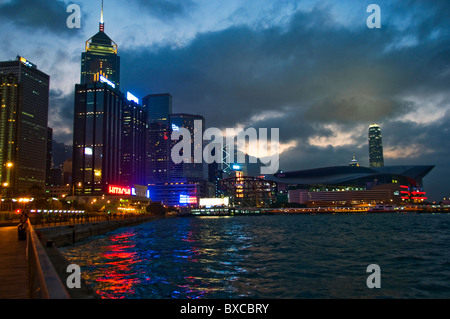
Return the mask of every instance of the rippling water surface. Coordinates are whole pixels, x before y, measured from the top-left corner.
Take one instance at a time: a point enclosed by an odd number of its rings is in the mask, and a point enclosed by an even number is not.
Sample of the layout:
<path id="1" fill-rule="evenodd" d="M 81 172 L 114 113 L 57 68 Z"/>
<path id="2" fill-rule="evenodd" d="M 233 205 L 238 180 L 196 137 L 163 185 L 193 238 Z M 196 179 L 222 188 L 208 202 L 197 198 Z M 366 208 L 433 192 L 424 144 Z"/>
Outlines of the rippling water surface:
<path id="1" fill-rule="evenodd" d="M 162 219 L 131 227 L 122 228 L 110 233 L 61 249 L 71 262 L 79 265 L 87 281 L 104 298 L 450 298 L 450 214 L 367 214 L 268 216 L 207 217 Z M 381 289 L 369 289 L 365 282 L 369 275 L 366 271 L 368 264 L 378 264 L 381 269 Z"/>

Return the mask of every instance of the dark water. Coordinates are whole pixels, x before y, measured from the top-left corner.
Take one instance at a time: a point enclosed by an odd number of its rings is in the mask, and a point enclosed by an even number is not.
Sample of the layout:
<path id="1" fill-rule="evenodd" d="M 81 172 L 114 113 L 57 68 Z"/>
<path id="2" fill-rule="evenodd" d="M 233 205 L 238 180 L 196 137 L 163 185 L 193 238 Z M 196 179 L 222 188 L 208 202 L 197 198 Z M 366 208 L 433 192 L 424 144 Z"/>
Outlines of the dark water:
<path id="1" fill-rule="evenodd" d="M 138 226 L 123 228 L 61 250 L 72 262 L 80 265 L 83 274 L 89 283 L 105 298 L 450 298 L 450 214 L 380 214 L 306 215 L 282 216 L 254 216 L 177 218 L 157 220 Z M 379 264 L 381 271 L 381 288 L 368 289 L 366 279 L 371 274 L 366 271 L 369 264 Z"/>

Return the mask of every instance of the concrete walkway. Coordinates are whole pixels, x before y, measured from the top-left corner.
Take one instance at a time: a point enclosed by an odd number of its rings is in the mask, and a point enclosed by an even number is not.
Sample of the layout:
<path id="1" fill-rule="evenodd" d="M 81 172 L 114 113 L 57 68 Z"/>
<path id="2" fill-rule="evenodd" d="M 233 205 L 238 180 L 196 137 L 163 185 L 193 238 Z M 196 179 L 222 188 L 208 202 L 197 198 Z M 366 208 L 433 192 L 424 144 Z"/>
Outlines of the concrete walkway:
<path id="1" fill-rule="evenodd" d="M 26 248 L 26 240 L 18 240 L 18 233 L 17 226 L 11 226 L 9 227 L 0 227 L 0 299 L 24 299 L 28 298 L 27 291 L 28 284 L 27 275 Z"/>

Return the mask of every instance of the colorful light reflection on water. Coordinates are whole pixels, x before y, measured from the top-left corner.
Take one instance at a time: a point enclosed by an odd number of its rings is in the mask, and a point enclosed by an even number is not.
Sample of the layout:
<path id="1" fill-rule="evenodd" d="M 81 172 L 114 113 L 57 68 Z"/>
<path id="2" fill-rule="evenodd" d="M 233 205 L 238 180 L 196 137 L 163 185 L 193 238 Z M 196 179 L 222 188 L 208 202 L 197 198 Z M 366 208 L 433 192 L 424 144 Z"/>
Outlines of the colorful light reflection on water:
<path id="1" fill-rule="evenodd" d="M 230 297 L 234 295 L 233 281 L 245 270 L 239 266 L 242 256 L 238 253 L 239 249 L 247 247 L 246 236 L 241 233 L 242 225 L 236 225 L 228 229 L 217 225 L 199 224 L 192 219 L 181 218 L 175 223 L 163 220 L 123 229 L 104 235 L 95 237 L 62 250 L 71 262 L 80 265 L 84 276 L 102 298 L 206 298 L 220 295 Z M 232 247 L 223 247 L 224 240 L 233 242 Z M 168 222 L 170 225 L 160 225 Z"/>
<path id="2" fill-rule="evenodd" d="M 448 269 L 450 254 L 450 215 L 444 214 L 439 216 L 403 214 L 365 214 L 361 215 L 273 216 L 218 218 L 179 218 L 163 219 L 132 227 L 119 229 L 107 235 L 95 237 L 62 250 L 71 263 L 79 264 L 86 280 L 102 298 L 187 298 L 368 298 L 450 298 L 450 275 Z M 383 288 L 376 290 L 366 288 L 366 266 L 375 262 L 381 266 Z"/>
<path id="3" fill-rule="evenodd" d="M 96 279 L 100 286 L 97 292 L 102 298 L 107 298 L 111 299 L 116 298 L 124 298 L 135 293 L 134 288 L 140 281 L 132 269 L 132 264 L 143 262 L 139 258 L 138 254 L 132 250 L 136 247 L 133 243 L 133 237 L 137 234 L 130 231 L 109 236 L 110 245 L 106 246 L 104 251 L 101 254 L 105 261 L 106 268 L 103 275 Z"/>

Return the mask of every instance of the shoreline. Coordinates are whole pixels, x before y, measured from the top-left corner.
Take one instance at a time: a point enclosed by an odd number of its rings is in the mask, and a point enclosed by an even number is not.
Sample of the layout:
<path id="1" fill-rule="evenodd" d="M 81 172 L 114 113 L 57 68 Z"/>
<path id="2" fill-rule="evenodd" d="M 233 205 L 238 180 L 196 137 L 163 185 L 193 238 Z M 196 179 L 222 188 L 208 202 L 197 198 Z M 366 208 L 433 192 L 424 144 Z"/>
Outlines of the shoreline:
<path id="1" fill-rule="evenodd" d="M 312 215 L 329 215 L 350 214 L 354 215 L 377 214 L 381 213 L 386 214 L 399 213 L 406 214 L 410 213 L 421 214 L 433 214 L 450 213 L 447 211 L 432 211 L 418 210 L 416 211 L 373 212 L 335 212 L 331 211 L 311 212 L 268 212 L 245 214 L 221 215 L 195 215 L 191 214 L 162 216 L 155 216 L 125 220 L 118 220 L 102 221 L 84 224 L 57 226 L 53 226 L 37 229 L 36 231 L 47 254 L 55 268 L 62 282 L 65 283 L 70 273 L 67 273 L 67 266 L 71 264 L 59 248 L 72 245 L 94 236 L 102 235 L 115 230 L 119 228 L 142 224 L 156 220 L 177 217 L 223 217 L 246 216 L 261 216 Z M 94 289 L 86 283 L 83 274 L 81 274 L 81 288 L 73 289 L 67 289 L 69 294 L 72 299 L 101 299 Z"/>
<path id="2" fill-rule="evenodd" d="M 36 232 L 45 250 L 62 282 L 65 284 L 70 273 L 67 272 L 67 267 L 71 264 L 59 248 L 75 244 L 91 237 L 101 235 L 115 230 L 119 228 L 142 224 L 155 220 L 165 218 L 169 218 L 172 216 L 151 216 L 144 218 L 138 218 L 127 220 L 118 220 L 102 221 L 85 224 L 54 226 L 37 229 Z M 69 294 L 72 299 L 100 299 L 100 297 L 91 286 L 86 283 L 83 274 L 81 274 L 81 288 L 67 289 Z"/>

